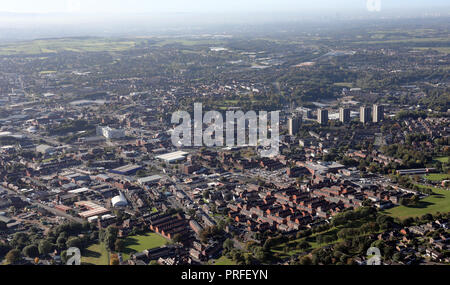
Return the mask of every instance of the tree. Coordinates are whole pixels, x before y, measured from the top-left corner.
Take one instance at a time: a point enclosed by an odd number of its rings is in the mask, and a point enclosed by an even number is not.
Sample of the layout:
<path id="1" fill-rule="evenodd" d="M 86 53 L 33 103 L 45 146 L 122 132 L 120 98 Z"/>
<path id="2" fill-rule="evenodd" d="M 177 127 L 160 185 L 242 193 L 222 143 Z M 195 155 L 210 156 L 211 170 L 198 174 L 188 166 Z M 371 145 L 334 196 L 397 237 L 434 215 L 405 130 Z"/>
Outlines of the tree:
<path id="1" fill-rule="evenodd" d="M 421 218 L 422 221 L 428 221 L 426 222 L 431 221 L 433 220 L 433 216 L 432 215 L 428 213 L 428 214 L 423 215 Z"/>
<path id="2" fill-rule="evenodd" d="M 37 246 L 35 245 L 30 245 L 28 246 L 27 246 L 23 249 L 22 253 L 26 256 L 30 258 L 35 258 L 39 256 L 39 250 Z"/>
<path id="3" fill-rule="evenodd" d="M 41 255 L 46 255 L 50 253 L 53 249 L 53 244 L 51 243 L 47 240 L 42 240 L 39 244 L 38 248 Z"/>
<path id="4" fill-rule="evenodd" d="M 311 247 L 309 243 L 308 242 L 304 240 L 305 241 L 301 241 L 298 245 L 298 248 L 303 250 L 307 249 Z"/>
<path id="5" fill-rule="evenodd" d="M 110 265 L 115 266 L 115 265 L 119 265 L 120 263 L 119 259 L 117 254 L 112 254 L 111 257 L 110 261 Z"/>
<path id="6" fill-rule="evenodd" d="M 180 234 L 175 234 L 173 238 L 173 241 L 176 243 L 178 243 L 182 241 L 183 240 L 183 236 Z"/>
<path id="7" fill-rule="evenodd" d="M 117 239 L 118 229 L 114 227 L 110 226 L 106 229 L 105 237 L 104 235 L 104 241 L 107 246 L 110 250 L 114 250 L 115 246 L 115 243 Z"/>
<path id="8" fill-rule="evenodd" d="M 310 257 L 308 256 L 302 256 L 304 257 L 300 258 L 299 263 L 301 265 L 312 265 L 312 261 Z"/>
<path id="9" fill-rule="evenodd" d="M 211 226 L 213 227 L 208 227 L 203 229 L 200 233 L 200 240 L 205 243 L 210 239 L 218 239 L 222 237 L 224 233 L 223 234 L 223 230 L 221 230 L 216 226 Z"/>
<path id="10" fill-rule="evenodd" d="M 234 242 L 230 239 L 229 238 L 225 240 L 223 244 L 223 248 L 229 251 L 233 249 L 234 247 Z"/>
<path id="11" fill-rule="evenodd" d="M 60 256 L 61 258 L 62 263 L 65 264 L 66 264 L 68 260 L 67 255 L 67 251 L 65 250 L 63 251 L 62 251 Z"/>
<path id="12" fill-rule="evenodd" d="M 60 249 L 62 249 L 66 247 L 67 239 L 64 237 L 60 235 L 60 238 L 59 236 L 56 242 L 57 247 Z"/>
<path id="13" fill-rule="evenodd" d="M 73 247 L 77 248 L 81 248 L 82 246 L 82 242 L 80 238 L 76 237 L 71 237 L 66 243 L 66 247 L 69 248 Z"/>
<path id="14" fill-rule="evenodd" d="M 145 177 L 147 174 L 148 173 L 144 170 L 140 170 L 136 172 L 136 176 L 140 178 Z"/>
<path id="15" fill-rule="evenodd" d="M 394 261 L 398 262 L 402 260 L 402 256 L 401 253 L 395 253 L 392 258 L 393 258 Z"/>
<path id="16" fill-rule="evenodd" d="M 3 231 L 7 229 L 7 224 L 5 222 L 1 221 L 0 222 L 0 231 Z"/>
<path id="17" fill-rule="evenodd" d="M 11 249 L 6 255 L 6 259 L 9 264 L 15 264 L 19 262 L 22 258 L 20 251 L 16 249 Z"/>
<path id="18" fill-rule="evenodd" d="M 5 256 L 11 248 L 10 246 L 4 243 L 0 243 L 0 257 Z"/>
<path id="19" fill-rule="evenodd" d="M 21 232 L 19 233 L 14 234 L 13 239 L 10 243 L 11 246 L 18 249 L 24 249 L 22 248 L 29 244 L 29 236 L 25 233 Z"/>
<path id="20" fill-rule="evenodd" d="M 118 238 L 115 242 L 115 251 L 118 252 L 123 252 L 125 248 L 125 242 L 123 240 L 119 239 Z"/>

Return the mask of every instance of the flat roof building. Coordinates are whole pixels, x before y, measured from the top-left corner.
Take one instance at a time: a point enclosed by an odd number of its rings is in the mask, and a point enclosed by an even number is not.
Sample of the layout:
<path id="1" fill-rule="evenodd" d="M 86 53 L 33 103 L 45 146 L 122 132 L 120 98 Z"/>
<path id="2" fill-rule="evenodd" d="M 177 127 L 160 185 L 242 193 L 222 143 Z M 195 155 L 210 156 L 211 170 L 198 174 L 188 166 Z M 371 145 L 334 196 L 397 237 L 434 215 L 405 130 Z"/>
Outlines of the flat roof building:
<path id="1" fill-rule="evenodd" d="M 154 184 L 159 182 L 162 178 L 160 175 L 154 175 L 152 176 L 146 177 L 138 179 L 137 182 L 142 185 Z"/>
<path id="2" fill-rule="evenodd" d="M 113 173 L 121 175 L 129 175 L 134 174 L 138 171 L 142 169 L 143 167 L 138 165 L 132 164 L 127 165 L 123 166 L 110 170 L 111 173 Z"/>
<path id="3" fill-rule="evenodd" d="M 75 206 L 80 207 L 86 208 L 88 210 L 83 212 L 79 213 L 79 216 L 85 219 L 87 219 L 94 216 L 98 216 L 104 214 L 109 213 L 109 210 L 92 202 L 88 201 L 82 201 L 78 202 L 75 202 Z"/>
<path id="4" fill-rule="evenodd" d="M 166 162 L 171 163 L 184 160 L 185 159 L 186 159 L 187 152 L 180 151 L 169 153 L 155 157 Z"/>

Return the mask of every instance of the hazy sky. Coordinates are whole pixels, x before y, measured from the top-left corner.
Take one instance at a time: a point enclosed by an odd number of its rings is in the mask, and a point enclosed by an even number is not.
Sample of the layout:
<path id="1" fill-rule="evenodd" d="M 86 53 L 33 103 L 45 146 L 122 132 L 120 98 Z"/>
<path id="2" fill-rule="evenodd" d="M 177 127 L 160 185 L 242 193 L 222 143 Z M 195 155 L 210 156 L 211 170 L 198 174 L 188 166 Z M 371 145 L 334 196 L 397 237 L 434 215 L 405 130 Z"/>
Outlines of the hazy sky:
<path id="1" fill-rule="evenodd" d="M 344 12 L 350 10 L 359 10 L 366 9 L 367 1 L 380 1 L 382 10 L 405 8 L 410 7 L 414 8 L 421 7 L 432 7 L 440 5 L 450 5 L 448 0 L 6 0 L 0 1 L 0 11 L 6 12 L 29 13 L 75 12 L 90 13 L 153 13 L 176 12 L 186 12 L 191 13 L 195 12 L 204 13 L 241 12 L 259 12 L 282 11 L 297 12 L 315 10 L 332 10 L 338 12 Z"/>

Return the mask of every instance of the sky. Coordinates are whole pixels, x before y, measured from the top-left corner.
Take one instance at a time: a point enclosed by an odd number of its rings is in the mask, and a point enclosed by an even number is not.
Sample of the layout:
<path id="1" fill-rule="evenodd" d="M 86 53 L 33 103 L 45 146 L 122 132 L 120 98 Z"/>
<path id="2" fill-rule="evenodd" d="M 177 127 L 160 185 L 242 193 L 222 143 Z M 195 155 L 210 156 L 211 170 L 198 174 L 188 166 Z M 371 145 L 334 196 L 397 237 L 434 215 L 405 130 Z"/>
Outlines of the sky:
<path id="1" fill-rule="evenodd" d="M 400 18 L 414 16 L 450 16 L 450 0 L 444 0 L 0 0 L 0 40 L 24 39 L 50 37 L 97 35 L 137 35 L 168 32 L 196 32 L 200 29 L 209 31 L 237 25 L 241 26 L 260 25 L 265 26 L 272 23 L 328 23 L 336 21 Z"/>
<path id="2" fill-rule="evenodd" d="M 409 8 L 425 8 L 439 6 L 450 6 L 449 0 L 13 0 L 0 1 L 0 12 L 27 13 L 80 13 L 113 14 L 158 13 L 216 13 L 239 12 L 243 13 L 248 12 L 289 12 L 326 11 L 344 12 L 351 10 L 358 10 L 367 9 L 367 2 L 375 2 L 379 1 L 381 10 Z"/>

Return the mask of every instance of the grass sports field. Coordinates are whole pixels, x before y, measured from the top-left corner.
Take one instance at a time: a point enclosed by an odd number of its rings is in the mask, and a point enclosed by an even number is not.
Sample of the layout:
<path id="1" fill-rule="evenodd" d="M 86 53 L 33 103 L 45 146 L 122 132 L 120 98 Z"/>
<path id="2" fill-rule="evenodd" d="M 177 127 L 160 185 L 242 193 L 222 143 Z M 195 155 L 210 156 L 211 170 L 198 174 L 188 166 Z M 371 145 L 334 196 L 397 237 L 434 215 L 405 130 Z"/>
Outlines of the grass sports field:
<path id="1" fill-rule="evenodd" d="M 430 214 L 435 214 L 439 212 L 443 213 L 450 212 L 450 191 L 438 188 L 432 187 L 422 186 L 433 190 L 434 194 L 422 200 L 417 207 L 410 207 L 400 206 L 384 211 L 385 214 L 402 219 L 405 219 L 411 217 L 419 217 L 429 213 Z"/>
<path id="2" fill-rule="evenodd" d="M 147 249 L 157 248 L 162 246 L 168 243 L 169 241 L 163 237 L 155 233 L 146 233 L 148 234 L 128 237 L 124 240 L 125 242 L 125 249 L 123 253 L 123 259 L 125 260 L 129 259 L 130 255 L 136 252 L 140 252 Z"/>
<path id="3" fill-rule="evenodd" d="M 104 244 L 94 244 L 89 247 L 83 252 L 81 261 L 83 265 L 109 265 L 109 253 L 106 248 Z"/>

